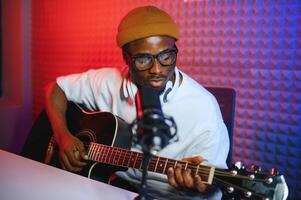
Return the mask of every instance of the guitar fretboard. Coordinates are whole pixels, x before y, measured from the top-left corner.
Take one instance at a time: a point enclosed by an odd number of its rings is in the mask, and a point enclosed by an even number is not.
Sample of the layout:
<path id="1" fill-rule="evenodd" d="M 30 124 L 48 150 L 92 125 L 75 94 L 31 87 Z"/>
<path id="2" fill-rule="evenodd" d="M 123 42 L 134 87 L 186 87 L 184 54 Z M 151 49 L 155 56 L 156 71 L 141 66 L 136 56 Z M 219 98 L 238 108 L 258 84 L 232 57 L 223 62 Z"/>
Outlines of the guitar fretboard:
<path id="1" fill-rule="evenodd" d="M 143 153 L 128 150 L 120 148 L 91 142 L 89 146 L 88 154 L 89 160 L 91 160 L 107 164 L 124 167 L 128 167 L 136 169 L 142 170 L 143 157 Z M 198 174 L 201 176 L 203 182 L 211 184 L 212 182 L 214 171 L 214 167 L 212 167 L 201 165 L 192 164 L 184 161 L 180 161 L 172 159 L 157 156 L 153 156 L 150 161 L 148 167 L 148 171 L 154 172 L 162 174 L 166 174 L 169 167 L 175 168 L 179 163 L 183 169 L 191 169 L 191 174 L 195 175 Z"/>

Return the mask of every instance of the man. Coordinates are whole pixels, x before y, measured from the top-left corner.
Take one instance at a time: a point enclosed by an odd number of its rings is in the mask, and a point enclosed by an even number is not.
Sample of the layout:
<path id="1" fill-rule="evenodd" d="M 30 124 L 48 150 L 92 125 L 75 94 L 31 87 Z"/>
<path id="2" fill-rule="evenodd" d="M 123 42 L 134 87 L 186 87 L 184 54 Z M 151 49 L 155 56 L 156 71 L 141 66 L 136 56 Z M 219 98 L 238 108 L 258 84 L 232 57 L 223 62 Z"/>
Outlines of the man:
<path id="1" fill-rule="evenodd" d="M 179 35 L 178 27 L 168 14 L 152 5 L 134 9 L 123 18 L 118 28 L 117 40 L 118 46 L 122 48 L 123 57 L 127 67 L 121 71 L 111 68 L 104 68 L 57 78 L 56 82 L 49 85 L 46 91 L 46 108 L 60 151 L 60 162 L 63 168 L 70 171 L 80 171 L 86 165 L 85 160 L 87 156 L 81 141 L 71 134 L 66 125 L 65 114 L 68 100 L 83 104 L 90 110 L 109 111 L 122 118 L 128 123 L 132 123 L 136 118 L 135 96 L 137 91 L 137 85 L 151 87 L 159 91 L 163 113 L 173 117 L 178 127 L 179 141 L 169 145 L 159 152 L 159 156 L 177 159 L 181 159 L 197 164 L 201 163 L 226 169 L 226 159 L 229 147 L 229 141 L 227 131 L 222 119 L 218 105 L 214 97 L 201 86 L 176 67 L 176 62 L 178 49 L 176 45 Z M 190 169 L 186 170 L 179 165 L 174 168 L 168 168 L 167 176 L 149 173 L 148 180 L 149 190 L 153 197 L 175 199 L 186 198 L 190 199 L 194 198 L 199 199 L 208 191 L 208 187 L 201 181 L 201 177 L 192 175 Z M 141 171 L 130 169 L 125 172 L 116 172 L 118 177 L 129 182 L 138 187 L 141 179 Z M 76 156 L 78 151 L 80 156 Z"/>

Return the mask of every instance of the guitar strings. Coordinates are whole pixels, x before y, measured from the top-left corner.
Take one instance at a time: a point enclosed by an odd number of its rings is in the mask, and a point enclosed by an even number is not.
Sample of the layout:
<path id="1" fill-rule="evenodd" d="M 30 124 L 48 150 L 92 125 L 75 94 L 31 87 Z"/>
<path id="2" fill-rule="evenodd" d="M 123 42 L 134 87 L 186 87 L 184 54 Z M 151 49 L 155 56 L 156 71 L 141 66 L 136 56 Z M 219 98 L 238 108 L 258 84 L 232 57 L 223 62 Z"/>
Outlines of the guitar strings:
<path id="1" fill-rule="evenodd" d="M 113 148 L 105 145 L 101 145 L 100 148 L 103 148 L 99 151 L 100 150 L 96 150 L 97 152 L 95 153 L 99 154 L 101 150 L 102 151 L 107 152 L 107 151 L 112 152 L 111 154 L 115 154 L 114 156 L 116 157 L 116 153 L 121 153 L 117 151 L 114 149 L 118 149 L 126 155 L 122 156 L 119 156 L 118 160 L 122 157 L 124 158 L 123 161 L 126 159 L 130 162 L 130 158 L 132 158 L 132 153 L 137 154 L 136 159 L 137 160 L 139 159 L 140 163 L 143 158 L 143 154 L 142 154 L 138 152 L 134 152 L 127 150 L 119 148 L 114 147 L 113 151 L 109 151 L 109 150 Z M 163 158 L 169 160 L 166 163 L 170 165 L 171 164 L 179 163 L 184 164 L 189 166 L 189 168 L 197 170 L 198 166 L 196 165 L 190 164 L 186 162 L 182 161 L 179 161 L 171 159 Z M 236 177 L 237 178 L 249 179 L 249 177 L 247 176 L 238 175 L 232 176 L 234 175 L 225 172 L 216 170 L 215 173 L 217 175 L 221 175 L 234 178 Z M 198 172 L 209 173 L 210 167 L 206 166 L 201 166 L 200 164 Z M 101 160 L 105 162 L 109 162 L 114 160 L 115 158 L 107 160 L 108 156 L 108 153 L 104 160 L 102 156 L 102 158 Z M 157 162 L 156 160 L 160 158 L 161 157 L 154 157 L 150 162 L 150 164 L 156 164 L 153 162 Z M 100 145 L 96 143 L 95 143 L 95 147 L 96 149 Z M 262 179 L 252 179 L 254 180 L 261 181 L 265 181 Z M 128 164 L 127 166 L 130 167 L 129 162 Z M 93 149 L 95 148 L 93 147 L 92 147 Z M 105 148 L 105 150 L 102 149 Z M 129 152 L 130 154 L 130 155 L 128 154 Z M 98 161 L 100 160 L 95 160 Z"/>
<path id="2" fill-rule="evenodd" d="M 118 160 L 123 157 L 123 162 L 125 159 L 129 161 L 132 157 L 132 153 L 137 154 L 139 155 L 137 156 L 136 157 L 136 163 L 138 159 L 138 161 L 141 162 L 143 155 L 137 152 L 132 152 L 127 150 L 121 149 L 120 150 L 126 155 L 122 156 L 120 156 L 119 155 Z M 190 164 L 186 164 L 188 163 L 183 161 L 178 161 L 170 159 L 165 158 L 163 159 L 167 159 L 167 163 L 166 161 L 165 163 L 170 165 L 171 164 L 181 163 L 189 166 L 190 169 L 196 169 L 197 171 L 197 165 Z M 215 174 L 218 175 L 225 175 L 223 176 L 242 178 L 249 179 L 249 177 L 238 175 L 234 176 L 230 174 L 223 172 L 216 171 Z M 98 154 L 102 151 L 105 151 L 105 152 L 111 149 L 111 147 L 107 147 L 103 145 L 100 150 L 100 152 L 98 148 L 96 151 L 96 154 Z M 110 158 L 107 161 L 108 155 L 107 153 L 105 159 L 103 156 L 101 160 L 104 162 L 109 163 L 113 162 L 115 158 Z M 205 173 L 209 173 L 209 170 L 201 166 L 199 166 L 199 168 L 198 172 Z M 154 165 L 157 164 L 158 161 L 157 160 L 161 157 L 154 157 L 149 163 Z M 120 153 L 118 151 L 114 150 L 112 151 L 112 150 L 108 152 L 112 152 L 111 154 L 114 154 L 114 157 L 116 157 L 116 153 Z M 127 163 L 129 164 L 126 166 L 130 167 L 131 165 L 128 165 L 131 163 Z M 99 161 L 99 157 L 98 159 L 95 161 Z M 107 149 L 103 150 L 103 148 L 105 148 Z M 149 166 L 149 170 L 151 169 Z M 130 153 L 130 155 L 127 154 Z M 124 166 L 123 163 L 122 166 Z M 135 165 L 135 164 L 133 165 L 134 167 Z M 205 176 L 202 174 L 201 174 L 201 175 Z M 209 168 L 211 167 L 206 167 Z"/>
<path id="3" fill-rule="evenodd" d="M 123 158 L 123 162 L 121 163 L 123 163 L 125 159 L 130 161 L 133 153 L 135 157 L 135 162 L 141 162 L 143 158 L 143 154 L 142 154 L 138 152 L 134 152 L 123 149 L 113 149 L 104 145 L 93 145 L 95 146 L 90 146 L 91 150 L 91 155 L 93 158 L 93 153 L 99 160 L 101 156 L 104 162 L 108 162 L 113 161 L 117 159 L 117 164 L 121 158 Z M 236 189 L 234 190 L 239 190 L 243 192 L 249 192 L 250 190 L 237 186 L 229 182 L 219 179 L 221 178 L 214 177 L 215 181 L 221 186 L 225 187 L 226 188 L 230 186 L 231 186 Z M 158 160 L 160 160 L 160 157 L 155 157 L 149 162 L 153 162 L 153 165 L 157 165 Z M 255 192 L 251 194 L 262 198 L 266 197 L 264 196 Z M 164 163 L 170 163 L 175 164 L 173 163 L 177 160 L 172 160 L 172 162 L 168 162 L 169 158 L 164 158 L 162 159 L 166 159 Z M 187 164 L 187 166 L 197 169 L 194 164 Z M 210 171 L 206 169 L 204 170 L 199 170 L 207 173 Z M 100 155 L 102 151 L 103 155 Z M 182 161 L 181 161 L 183 163 L 187 163 Z M 132 165 L 135 166 L 135 163 Z M 113 158 L 111 157 L 110 156 L 113 156 Z M 231 177 L 233 177 L 232 174 Z M 117 154 L 120 153 L 119 155 Z M 109 158 L 108 160 L 106 159 Z M 110 154 L 111 151 L 111 155 Z"/>
<path id="4" fill-rule="evenodd" d="M 101 144 L 95 143 L 90 143 L 89 148 L 92 149 L 92 157 L 94 153 L 95 154 L 97 154 L 93 156 L 98 156 L 95 161 L 100 161 L 110 164 L 114 163 L 114 160 L 116 160 L 116 156 L 118 156 L 118 160 L 116 165 L 123 166 L 124 161 L 127 160 L 128 162 L 128 167 L 132 166 L 134 167 L 136 166 L 136 162 L 142 162 L 143 156 L 143 154 L 139 152 L 135 152 L 128 150 L 116 147 L 113 147 Z M 199 172 L 197 173 L 203 177 L 209 176 L 209 172 L 210 172 L 211 167 L 207 166 L 197 165 L 189 163 L 184 161 L 180 161 L 172 159 L 167 158 L 163 158 L 156 156 L 154 156 L 150 161 L 149 167 L 151 165 L 155 165 L 156 167 L 154 168 L 157 168 L 158 161 L 161 159 L 165 159 L 165 165 L 167 165 L 171 167 L 170 165 L 176 165 L 176 163 L 187 166 L 188 167 L 192 170 L 198 171 Z M 238 174 L 234 175 L 228 172 L 221 171 L 217 169 L 216 169 L 214 173 L 216 175 L 227 177 L 243 179 L 250 180 L 249 176 L 240 175 Z M 266 179 L 255 178 L 251 181 L 264 182 L 265 180 Z M 132 154 L 136 156 L 134 165 L 130 165 L 130 162 L 133 157 Z M 112 159 L 112 157 L 107 160 L 108 156 L 110 152 L 115 155 Z M 120 158 L 124 158 L 122 164 L 119 163 Z M 105 154 L 101 155 L 100 154 L 101 152 L 105 152 Z M 117 155 L 117 153 L 119 153 L 122 155 Z M 162 174 L 165 170 L 165 166 L 163 172 L 162 170 Z M 152 170 L 150 167 L 147 169 Z M 138 168 L 141 169 L 141 167 Z"/>

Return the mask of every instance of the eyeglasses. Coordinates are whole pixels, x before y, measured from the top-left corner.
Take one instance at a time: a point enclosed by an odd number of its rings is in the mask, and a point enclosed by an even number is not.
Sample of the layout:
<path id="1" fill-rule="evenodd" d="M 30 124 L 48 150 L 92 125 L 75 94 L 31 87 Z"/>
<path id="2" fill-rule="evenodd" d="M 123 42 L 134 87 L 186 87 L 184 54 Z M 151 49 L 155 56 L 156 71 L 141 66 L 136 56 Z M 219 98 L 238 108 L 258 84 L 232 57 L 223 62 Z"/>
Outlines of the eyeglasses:
<path id="1" fill-rule="evenodd" d="M 139 71 L 143 71 L 148 69 L 152 67 L 155 60 L 156 60 L 162 65 L 160 66 L 167 67 L 172 66 L 176 61 L 178 50 L 176 46 L 172 49 L 168 49 L 160 52 L 159 54 L 155 55 L 145 53 L 143 54 L 139 54 L 131 57 L 131 60 L 135 68 Z"/>

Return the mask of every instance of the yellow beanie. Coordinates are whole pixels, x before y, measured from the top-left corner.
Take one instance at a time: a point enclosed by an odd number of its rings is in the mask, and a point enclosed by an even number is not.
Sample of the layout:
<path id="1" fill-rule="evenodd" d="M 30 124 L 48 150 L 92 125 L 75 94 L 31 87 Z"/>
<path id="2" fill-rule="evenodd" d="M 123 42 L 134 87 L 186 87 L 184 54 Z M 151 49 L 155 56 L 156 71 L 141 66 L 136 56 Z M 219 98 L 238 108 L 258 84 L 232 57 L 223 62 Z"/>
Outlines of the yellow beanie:
<path id="1" fill-rule="evenodd" d="M 117 39 L 117 43 L 119 47 L 121 47 L 128 43 L 136 40 L 145 38 L 151 36 L 162 35 L 169 36 L 177 40 L 179 36 L 179 32 L 178 28 L 176 24 L 170 16 L 165 12 L 153 6 L 145 6 L 143 7 L 139 7 L 132 10 L 122 19 L 118 27 Z"/>

